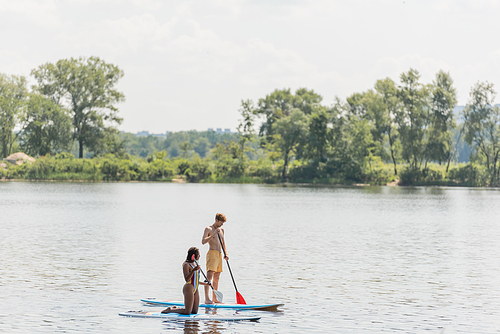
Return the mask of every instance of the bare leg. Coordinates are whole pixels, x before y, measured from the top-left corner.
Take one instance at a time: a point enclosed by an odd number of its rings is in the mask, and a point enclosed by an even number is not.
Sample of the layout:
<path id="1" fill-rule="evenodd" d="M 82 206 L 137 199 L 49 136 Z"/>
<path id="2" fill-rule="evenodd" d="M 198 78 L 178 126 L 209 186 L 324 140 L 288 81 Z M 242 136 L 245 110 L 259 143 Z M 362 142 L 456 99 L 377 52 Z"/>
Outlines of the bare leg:
<path id="1" fill-rule="evenodd" d="M 194 295 L 193 305 L 191 310 L 191 314 L 196 314 L 198 313 L 199 303 L 200 296 L 199 292 L 199 288 L 198 290 Z"/>
<path id="2" fill-rule="evenodd" d="M 185 284 L 183 288 L 184 300 L 184 308 L 170 308 L 170 307 L 162 311 L 161 313 L 177 313 L 187 315 L 191 314 L 193 308 L 194 302 L 194 286 L 190 284 Z"/>
<path id="3" fill-rule="evenodd" d="M 221 272 L 214 272 L 213 275 L 213 286 L 215 290 L 218 290 L 218 285 L 220 277 Z M 215 293 L 214 291 L 213 296 L 213 302 L 216 303 L 221 303 L 221 302 L 217 300 Z"/>
<path id="4" fill-rule="evenodd" d="M 211 299 L 209 297 L 209 291 L 211 288 L 207 285 L 204 286 L 205 296 L 205 304 L 211 304 L 213 303 Z M 207 279 L 211 282 L 214 274 L 214 271 L 207 270 Z"/>

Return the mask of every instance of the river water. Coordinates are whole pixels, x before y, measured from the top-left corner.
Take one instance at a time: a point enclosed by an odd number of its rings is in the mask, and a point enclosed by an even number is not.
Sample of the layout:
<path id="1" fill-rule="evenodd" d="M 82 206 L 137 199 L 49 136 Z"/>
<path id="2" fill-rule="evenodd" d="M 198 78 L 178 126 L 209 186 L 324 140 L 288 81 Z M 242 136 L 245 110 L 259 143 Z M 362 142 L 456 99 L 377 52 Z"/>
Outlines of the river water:
<path id="1" fill-rule="evenodd" d="M 289 187 L 258 185 L 181 184 L 153 183 L 50 183 L 0 182 L 0 332 L 19 333 L 311 333 L 500 333 L 500 191 L 489 189 L 374 187 Z M 204 227 L 211 224 L 217 212 L 225 213 L 228 219 L 225 228 L 231 267 L 239 290 L 248 303 L 285 303 L 280 312 L 260 312 L 263 318 L 259 322 L 203 323 L 120 317 L 119 312 L 130 310 L 162 310 L 141 303 L 140 298 L 182 299 L 183 280 L 181 266 L 188 248 L 195 245 L 201 249 L 202 264 L 208 247 L 200 244 Z M 235 292 L 225 264 L 219 289 L 227 302 L 235 302 Z"/>

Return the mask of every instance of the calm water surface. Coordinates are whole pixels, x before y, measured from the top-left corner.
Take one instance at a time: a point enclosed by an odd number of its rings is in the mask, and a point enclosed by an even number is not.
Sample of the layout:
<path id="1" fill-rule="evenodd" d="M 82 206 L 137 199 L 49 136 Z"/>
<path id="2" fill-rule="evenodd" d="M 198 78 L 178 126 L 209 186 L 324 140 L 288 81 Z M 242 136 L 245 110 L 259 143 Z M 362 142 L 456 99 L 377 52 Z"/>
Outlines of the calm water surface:
<path id="1" fill-rule="evenodd" d="M 71 183 L 19 183 L 1 182 L 0 187 L 0 332 L 17 333 L 105 333 L 423 333 L 500 333 L 500 190 L 486 189 L 401 188 L 381 187 L 339 188 L 287 187 L 251 185 L 124 183 L 81 184 Z M 263 312 L 260 322 L 222 323 L 180 323 L 151 319 L 136 319 L 117 316 L 119 312 L 130 310 L 161 310 L 141 303 L 140 298 L 181 299 L 183 281 L 181 266 L 188 248 L 195 245 L 202 250 L 202 263 L 208 247 L 200 245 L 203 228 L 212 223 L 215 212 L 224 212 L 228 218 L 225 228 L 230 261 L 239 291 L 249 303 L 285 303 L 282 312 Z M 225 265 L 219 290 L 224 293 L 225 301 L 235 301 L 235 292 Z"/>

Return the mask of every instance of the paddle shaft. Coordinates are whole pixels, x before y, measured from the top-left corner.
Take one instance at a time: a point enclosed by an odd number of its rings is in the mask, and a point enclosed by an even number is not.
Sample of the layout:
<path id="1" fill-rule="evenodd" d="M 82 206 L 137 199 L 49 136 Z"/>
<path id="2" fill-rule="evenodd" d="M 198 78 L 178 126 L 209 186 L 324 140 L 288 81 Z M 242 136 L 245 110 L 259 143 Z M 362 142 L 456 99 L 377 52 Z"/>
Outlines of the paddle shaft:
<path id="1" fill-rule="evenodd" d="M 234 278 L 229 264 L 228 260 L 226 260 L 230 273 L 234 287 L 235 287 L 236 292 L 238 292 L 238 290 L 236 286 Z M 222 241 L 219 234 L 217 233 L 221 246 L 222 249 L 225 257 L 227 257 L 224 246 L 222 243 Z"/>
<path id="2" fill-rule="evenodd" d="M 208 283 L 211 288 L 215 291 L 216 291 L 210 282 L 205 274 L 201 268 L 201 267 L 200 265 L 200 270 L 203 275 L 205 279 Z M 198 262 L 196 261 L 198 260 L 194 260 L 197 265 L 199 266 Z"/>

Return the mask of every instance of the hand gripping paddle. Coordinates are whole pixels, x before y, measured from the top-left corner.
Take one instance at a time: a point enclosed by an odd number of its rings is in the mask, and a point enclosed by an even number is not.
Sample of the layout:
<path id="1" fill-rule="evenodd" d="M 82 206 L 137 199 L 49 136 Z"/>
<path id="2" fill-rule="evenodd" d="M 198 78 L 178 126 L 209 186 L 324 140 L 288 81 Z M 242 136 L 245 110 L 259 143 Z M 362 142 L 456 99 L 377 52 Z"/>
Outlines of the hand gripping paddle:
<path id="1" fill-rule="evenodd" d="M 245 300 L 242 295 L 238 292 L 234 279 L 230 266 L 228 260 L 226 260 L 231 276 L 236 292 L 236 296 L 237 304 L 247 304 Z M 224 246 L 223 247 L 222 241 L 219 234 L 217 233 L 221 246 L 222 249 L 224 253 L 224 256 L 227 257 Z"/>
<path id="2" fill-rule="evenodd" d="M 203 275 L 204 276 L 206 281 L 212 289 L 218 301 L 222 303 L 223 299 L 223 294 L 219 291 L 215 290 L 211 283 L 208 279 L 203 271 L 200 265 L 200 270 Z M 195 258 L 195 257 L 194 253 L 192 256 L 192 260 L 199 266 L 199 265 Z"/>

